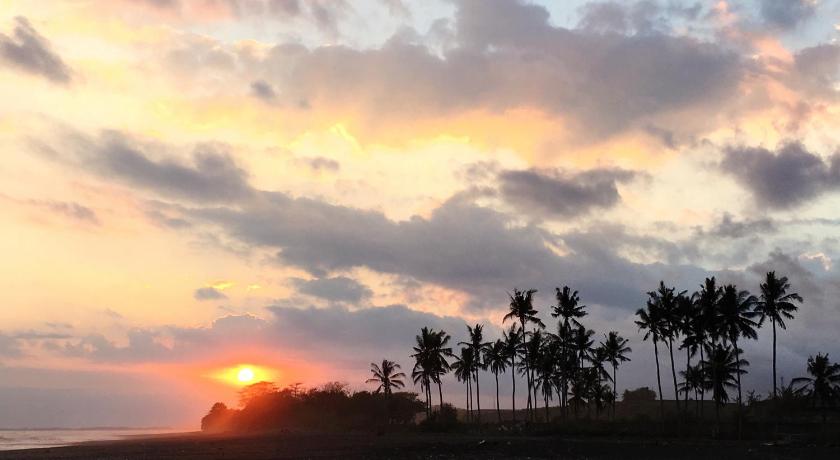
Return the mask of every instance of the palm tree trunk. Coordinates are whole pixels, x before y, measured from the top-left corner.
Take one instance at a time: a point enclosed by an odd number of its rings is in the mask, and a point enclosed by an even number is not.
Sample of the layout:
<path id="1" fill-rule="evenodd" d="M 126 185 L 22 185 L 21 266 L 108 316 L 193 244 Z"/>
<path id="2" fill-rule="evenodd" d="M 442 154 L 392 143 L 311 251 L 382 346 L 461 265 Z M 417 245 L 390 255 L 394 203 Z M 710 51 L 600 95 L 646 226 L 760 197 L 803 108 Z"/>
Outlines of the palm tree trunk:
<path id="1" fill-rule="evenodd" d="M 474 417 L 473 416 L 473 410 L 474 408 L 472 390 L 472 380 L 473 379 L 469 378 L 467 379 L 468 391 L 469 402 L 468 409 L 468 415 L 469 421 L 472 421 Z"/>
<path id="2" fill-rule="evenodd" d="M 498 371 L 495 371 L 494 373 L 496 389 L 496 400 L 497 412 L 498 422 L 501 423 L 500 403 L 499 400 L 499 388 L 498 375 Z"/>
<path id="3" fill-rule="evenodd" d="M 704 417 L 705 397 L 705 371 L 702 367 L 705 360 L 704 355 L 704 342 L 701 342 L 700 347 L 701 360 L 702 384 L 700 388 L 700 402 L 701 400 L 700 409 L 700 415 L 701 421 Z"/>
<path id="4" fill-rule="evenodd" d="M 658 341 L 654 338 L 653 342 L 655 349 L 655 358 L 657 374 L 657 380 L 659 393 L 660 407 L 660 417 L 663 423 L 663 429 L 664 427 L 664 403 L 663 399 L 660 372 L 660 368 L 658 356 Z"/>
<path id="5" fill-rule="evenodd" d="M 737 341 L 737 337 L 734 337 L 732 340 L 734 348 L 736 360 L 737 383 L 738 391 L 738 413 L 737 417 L 738 423 L 738 437 L 740 441 L 742 432 L 742 398 L 741 381 L 740 362 L 740 358 L 738 346 Z"/>
<path id="6" fill-rule="evenodd" d="M 546 392 L 544 393 L 545 411 L 545 420 L 547 424 L 549 421 L 549 410 L 548 397 L 548 393 Z"/>
<path id="7" fill-rule="evenodd" d="M 511 362 L 512 388 L 512 415 L 514 423 L 516 420 L 515 395 L 516 393 L 516 386 L 515 384 L 516 380 L 515 376 L 516 372 L 515 367 L 515 357 L 513 357 Z"/>
<path id="8" fill-rule="evenodd" d="M 689 409 L 688 403 L 689 397 L 689 388 L 686 381 L 684 382 L 685 386 L 684 407 L 687 416 Z M 690 368 L 690 359 L 691 359 L 689 347 L 686 347 L 686 378 L 689 374 Z"/>
<path id="9" fill-rule="evenodd" d="M 466 406 L 467 417 L 467 421 L 471 421 L 470 407 L 470 403 L 471 395 L 469 389 L 469 382 L 467 382 L 467 387 L 468 391 L 466 393 L 467 397 Z"/>
<path id="10" fill-rule="evenodd" d="M 773 397 L 775 401 L 777 398 L 777 385 L 776 362 L 776 321 L 772 319 L 773 344 L 773 352 L 772 357 L 773 361 L 772 365 L 773 373 Z"/>
<path id="11" fill-rule="evenodd" d="M 520 319 L 521 328 L 522 332 L 522 341 L 523 347 L 525 354 L 525 361 L 524 359 L 526 379 L 528 393 L 527 402 L 527 408 L 529 415 L 532 406 L 531 401 L 531 378 L 529 370 L 529 360 L 526 337 L 524 319 Z"/>
<path id="12" fill-rule="evenodd" d="M 477 408 L 476 419 L 477 423 L 481 424 L 481 414 L 480 397 L 479 374 L 477 368 L 475 372 L 476 392 L 475 394 L 476 398 Z"/>
<path id="13" fill-rule="evenodd" d="M 680 400 L 677 387 L 677 382 L 675 370 L 675 366 L 673 354 L 673 342 L 671 338 L 669 338 L 668 343 L 668 347 L 671 363 L 673 384 L 674 388 L 675 396 L 675 403 L 677 410 L 678 414 L 680 410 Z"/>
<path id="14" fill-rule="evenodd" d="M 613 421 L 615 418 L 615 414 L 617 395 L 617 391 L 616 370 L 617 366 L 613 363 L 613 392 L 612 411 L 612 415 Z"/>
<path id="15" fill-rule="evenodd" d="M 439 404 L 440 404 L 439 408 L 439 412 L 442 412 L 443 403 L 442 394 L 442 386 L 440 380 L 437 383 L 437 384 L 439 391 Z"/>

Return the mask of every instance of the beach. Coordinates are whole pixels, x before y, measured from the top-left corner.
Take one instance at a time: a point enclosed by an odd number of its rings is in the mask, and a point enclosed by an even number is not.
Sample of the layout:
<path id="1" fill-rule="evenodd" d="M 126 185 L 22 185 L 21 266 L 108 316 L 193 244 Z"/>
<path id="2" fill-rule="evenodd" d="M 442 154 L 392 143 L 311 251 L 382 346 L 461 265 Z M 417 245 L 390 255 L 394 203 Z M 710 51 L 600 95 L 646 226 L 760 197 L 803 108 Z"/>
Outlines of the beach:
<path id="1" fill-rule="evenodd" d="M 214 459 L 245 459 L 249 460 L 299 458 L 425 458 L 500 458 L 625 459 L 722 459 L 727 458 L 750 459 L 840 459 L 840 448 L 809 445 L 770 445 L 766 443 L 689 440 L 651 440 L 608 438 L 586 438 L 572 439 L 556 436 L 483 436 L 479 434 L 365 433 L 302 433 L 284 432 L 258 435 L 211 435 L 199 433 L 187 433 L 134 437 L 129 439 L 80 443 L 70 446 L 0 452 L 1 460 L 45 459 L 160 459 L 201 460 Z"/>

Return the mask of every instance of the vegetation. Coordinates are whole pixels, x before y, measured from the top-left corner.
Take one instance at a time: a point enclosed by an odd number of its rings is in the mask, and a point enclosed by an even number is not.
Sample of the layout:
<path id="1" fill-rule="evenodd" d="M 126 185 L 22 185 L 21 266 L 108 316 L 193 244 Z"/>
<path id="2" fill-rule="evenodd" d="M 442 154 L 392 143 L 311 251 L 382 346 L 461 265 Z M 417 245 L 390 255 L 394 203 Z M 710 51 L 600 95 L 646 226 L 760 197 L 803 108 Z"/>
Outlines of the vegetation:
<path id="1" fill-rule="evenodd" d="M 342 385 L 296 393 L 263 382 L 244 389 L 242 409 L 232 410 L 217 402 L 202 422 L 207 428 L 265 426 L 265 420 L 283 415 L 285 424 L 317 425 L 325 414 L 336 415 L 338 425 L 369 424 L 411 424 L 417 412 L 425 412 L 424 427 L 455 427 L 459 419 L 481 424 L 480 375 L 486 371 L 492 374 L 495 385 L 496 423 L 515 422 L 517 380 L 524 378 L 526 395 L 525 419 L 529 422 L 566 422 L 572 413 L 577 421 L 585 411 L 586 418 L 607 413 L 606 420 L 618 423 L 618 367 L 630 361 L 629 341 L 616 331 L 608 331 L 596 346 L 595 332 L 584 325 L 587 312 L 577 292 L 566 286 L 555 290 L 556 304 L 550 306 L 550 315 L 558 320 L 553 331 L 542 322 L 534 305 L 536 290 L 514 290 L 509 296 L 509 309 L 501 322 L 513 321 L 499 339 L 486 341 L 484 324 L 466 326 L 466 340 L 458 343 L 457 355 L 449 345 L 451 338 L 447 332 L 423 327 L 415 339 L 411 379 L 424 393 L 420 400 L 414 393 L 393 393 L 405 385 L 399 363 L 387 360 L 371 365 L 372 378 L 366 382 L 377 385 L 376 391 L 350 394 Z M 787 278 L 769 271 L 760 286 L 760 296 L 755 296 L 733 284 L 719 285 L 714 277 L 706 278 L 696 292 L 679 291 L 661 281 L 655 290 L 648 292 L 644 308 L 637 309 L 635 322 L 646 341 L 652 342 L 658 392 L 646 387 L 622 392 L 622 415 L 644 425 L 647 407 L 658 412 L 662 433 L 674 429 L 668 418 L 703 420 L 707 392 L 714 408 L 716 433 L 728 416 L 737 421 L 739 438 L 747 409 L 762 420 L 778 420 L 783 415 L 818 409 L 824 423 L 830 412 L 840 401 L 840 364 L 832 364 L 827 355 L 819 354 L 808 359 L 808 376 L 795 379 L 786 387 L 776 381 L 776 328 L 786 329 L 786 322 L 792 320 L 802 297 L 793 291 Z M 761 326 L 771 324 L 773 340 L 773 387 L 770 407 L 751 390 L 745 401 L 741 377 L 749 371 L 749 363 L 743 356 L 742 342 L 757 339 Z M 450 371 L 466 388 L 466 410 L 462 419 L 457 409 L 444 402 L 442 380 Z M 674 398 L 666 403 L 663 392 L 660 357 L 662 350 L 668 351 Z M 499 381 L 505 372 L 511 375 L 511 410 L 503 417 Z M 677 372 L 674 349 L 685 350 L 685 369 Z M 432 388 L 437 386 L 438 398 L 437 410 L 432 406 Z M 290 415 L 291 408 L 302 413 Z"/>

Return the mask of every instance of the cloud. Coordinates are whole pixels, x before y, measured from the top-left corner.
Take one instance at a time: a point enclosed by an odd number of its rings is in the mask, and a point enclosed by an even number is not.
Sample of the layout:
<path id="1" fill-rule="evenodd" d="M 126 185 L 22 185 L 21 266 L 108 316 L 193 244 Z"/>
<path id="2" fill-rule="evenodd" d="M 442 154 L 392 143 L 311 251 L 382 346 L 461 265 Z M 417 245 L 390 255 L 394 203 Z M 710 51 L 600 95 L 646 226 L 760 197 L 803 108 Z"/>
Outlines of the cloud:
<path id="1" fill-rule="evenodd" d="M 268 83 L 263 80 L 257 80 L 252 82 L 250 86 L 251 90 L 251 93 L 253 96 L 266 102 L 271 102 L 276 98 L 276 94 L 273 87 Z"/>
<path id="2" fill-rule="evenodd" d="M 248 198 L 253 192 L 248 180 L 248 173 L 241 168 L 223 146 L 212 144 L 202 144 L 195 147 L 190 162 L 174 160 L 171 154 L 160 154 L 161 146 L 150 143 L 142 143 L 119 132 L 107 131 L 93 139 L 77 133 L 62 138 L 70 147 L 71 154 L 62 156 L 50 147 L 40 147 L 48 156 L 59 161 L 70 162 L 76 166 L 105 178 L 144 188 L 164 196 L 189 199 L 198 202 L 230 202 Z M 152 157 L 152 151 L 164 159 L 157 160 Z"/>
<path id="3" fill-rule="evenodd" d="M 11 358 L 16 358 L 22 356 L 23 354 L 18 338 L 18 337 L 0 332 L 0 357 Z"/>
<path id="4" fill-rule="evenodd" d="M 47 209 L 55 213 L 60 214 L 73 219 L 97 225 L 100 224 L 99 218 L 94 210 L 86 206 L 74 202 L 70 202 L 50 200 L 29 200 L 32 205 Z"/>
<path id="5" fill-rule="evenodd" d="M 16 17 L 14 30 L 12 38 L 0 32 L 0 59 L 13 66 L 30 73 L 40 75 L 55 83 L 66 84 L 71 81 L 71 70 L 57 54 L 53 51 L 49 41 L 36 31 L 27 18 L 23 17 Z"/>
<path id="6" fill-rule="evenodd" d="M 708 232 L 708 234 L 715 237 L 736 238 L 751 237 L 763 233 L 771 233 L 777 231 L 777 226 L 775 222 L 769 218 L 747 219 L 739 221 L 734 218 L 731 214 L 727 212 L 721 218 Z"/>
<path id="7" fill-rule="evenodd" d="M 774 152 L 762 147 L 730 147 L 724 150 L 724 158 L 720 165 L 722 171 L 734 177 L 736 181 L 749 190 L 758 204 L 778 209 L 786 209 L 798 206 L 825 193 L 840 188 L 840 154 L 834 154 L 826 160 L 815 154 L 809 152 L 801 143 L 791 142 L 781 146 Z"/>
<path id="8" fill-rule="evenodd" d="M 341 164 L 337 161 L 326 157 L 319 156 L 315 157 L 296 158 L 295 162 L 302 164 L 315 172 L 324 172 L 322 171 L 336 172 L 340 170 Z"/>
<path id="9" fill-rule="evenodd" d="M 372 291 L 367 287 L 353 279 L 346 277 L 340 276 L 331 278 L 319 278 L 311 280 L 306 280 L 298 278 L 291 279 L 295 286 L 301 293 L 321 298 L 332 301 L 356 303 L 372 296 Z"/>
<path id="10" fill-rule="evenodd" d="M 759 0 L 759 11 L 762 18 L 771 26 L 786 29 L 792 29 L 814 16 L 817 8 L 818 0 Z"/>
<path id="11" fill-rule="evenodd" d="M 227 297 L 224 293 L 217 289 L 212 287 L 203 287 L 195 290 L 193 297 L 197 300 L 201 301 L 210 300 L 216 300 L 227 299 Z"/>
<path id="12" fill-rule="evenodd" d="M 591 140 L 650 125 L 680 134 L 698 129 L 703 123 L 689 117 L 696 112 L 704 116 L 721 113 L 721 105 L 735 104 L 739 98 L 738 88 L 751 66 L 730 47 L 666 31 L 641 34 L 601 33 L 586 28 L 574 29 L 552 26 L 548 11 L 541 6 L 508 1 L 457 1 L 451 43 L 439 50 L 398 34 L 379 48 L 356 49 L 341 44 L 308 48 L 300 44 L 284 43 L 274 46 L 261 61 L 232 48 L 222 54 L 246 67 L 274 88 L 279 106 L 298 107 L 303 100 L 310 110 L 353 114 L 360 125 L 378 126 L 427 118 L 434 119 L 478 112 L 501 114 L 511 110 L 530 109 L 560 120 L 577 136 Z M 218 43 L 194 44 L 205 51 L 190 51 L 186 57 L 221 54 Z M 194 73 L 202 65 L 179 68 Z M 238 66 L 228 64 L 232 77 Z"/>
<path id="13" fill-rule="evenodd" d="M 573 217 L 599 208 L 603 209 L 612 207 L 619 203 L 621 198 L 616 187 L 617 183 L 632 180 L 637 174 L 631 171 L 616 169 L 594 169 L 588 171 L 572 174 L 555 171 L 526 170 L 522 171 L 504 171 L 499 174 L 500 190 L 504 199 L 522 211 L 540 215 L 547 215 L 555 217 Z"/>

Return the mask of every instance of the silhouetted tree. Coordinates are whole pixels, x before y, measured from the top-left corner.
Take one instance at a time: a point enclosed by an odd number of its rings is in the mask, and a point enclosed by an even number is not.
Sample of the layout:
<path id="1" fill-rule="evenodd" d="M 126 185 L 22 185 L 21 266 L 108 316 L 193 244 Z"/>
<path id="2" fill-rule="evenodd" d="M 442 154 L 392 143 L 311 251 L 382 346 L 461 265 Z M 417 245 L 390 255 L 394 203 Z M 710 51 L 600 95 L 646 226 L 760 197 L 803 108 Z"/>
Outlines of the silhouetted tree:
<path id="1" fill-rule="evenodd" d="M 412 376 L 415 384 L 420 383 L 425 386 L 427 397 L 428 415 L 431 416 L 431 383 L 436 383 L 439 390 L 440 405 L 443 405 L 441 379 L 449 370 L 449 364 L 445 358 L 452 356 L 452 348 L 446 347 L 451 337 L 444 331 L 436 331 L 423 326 L 420 335 L 416 335 L 416 346 L 412 348 L 415 353 L 411 355 L 415 360 L 415 365 L 412 372 Z"/>
<path id="2" fill-rule="evenodd" d="M 477 413 L 476 421 L 480 424 L 481 418 L 479 372 L 486 368 L 483 358 L 485 350 L 489 343 L 483 341 L 483 325 L 477 324 L 473 327 L 467 326 L 469 338 L 469 342 L 460 342 L 459 345 L 466 345 L 473 351 L 473 375 L 476 386 L 475 396 L 477 409 Z"/>
<path id="3" fill-rule="evenodd" d="M 494 374 L 496 393 L 496 403 L 498 422 L 501 423 L 501 417 L 499 397 L 499 383 L 498 379 L 499 373 L 505 372 L 509 361 L 505 342 L 501 340 L 497 340 L 485 348 L 485 354 L 484 361 L 490 370 Z"/>
<path id="4" fill-rule="evenodd" d="M 612 401 L 613 417 L 615 417 L 615 400 L 617 397 L 617 368 L 620 363 L 630 361 L 630 358 L 626 355 L 632 352 L 631 348 L 627 346 L 628 340 L 622 337 L 615 331 L 610 331 L 605 337 L 605 341 L 601 342 L 600 346 L 604 351 L 604 355 L 607 361 L 612 367 L 613 396 Z"/>
<path id="5" fill-rule="evenodd" d="M 664 323 L 663 316 L 660 305 L 652 298 L 647 301 L 646 308 L 637 310 L 636 315 L 639 319 L 635 321 L 640 330 L 646 330 L 643 340 L 651 340 L 654 345 L 655 359 L 657 376 L 658 392 L 660 404 L 660 418 L 664 421 L 664 404 L 661 383 L 660 368 L 658 354 L 658 342 L 662 339 Z"/>
<path id="6" fill-rule="evenodd" d="M 542 321 L 537 317 L 538 311 L 533 308 L 533 295 L 537 292 L 536 288 L 523 291 L 514 288 L 514 293 L 509 295 L 510 301 L 509 308 L 509 312 L 504 316 L 503 321 L 510 319 L 514 319 L 519 321 L 522 332 L 522 344 L 525 355 L 524 364 L 528 390 L 528 407 L 531 408 L 531 391 L 532 387 L 528 353 L 526 342 L 525 326 L 529 323 L 533 323 L 539 327 L 544 327 Z"/>
<path id="7" fill-rule="evenodd" d="M 810 377 L 799 377 L 790 382 L 794 385 L 803 384 L 805 385 L 796 391 L 808 395 L 815 407 L 819 405 L 823 424 L 826 422 L 826 411 L 829 404 L 833 401 L 840 399 L 840 364 L 834 363 L 830 363 L 828 355 L 817 354 L 816 357 L 810 356 L 807 363 L 807 371 Z"/>
<path id="8" fill-rule="evenodd" d="M 406 385 L 402 379 L 406 377 L 403 372 L 398 372 L 400 369 L 400 365 L 387 359 L 383 359 L 381 364 L 371 363 L 370 371 L 374 377 L 367 380 L 366 383 L 376 383 L 378 386 L 374 393 L 383 392 L 385 397 L 384 405 L 385 409 L 386 422 L 390 424 L 389 409 L 390 397 L 394 388 L 398 389 L 402 388 Z"/>
<path id="9" fill-rule="evenodd" d="M 522 331 L 514 322 L 508 330 L 504 332 L 505 353 L 510 363 L 512 386 L 512 412 L 513 420 L 516 421 L 516 407 L 515 403 L 516 385 L 516 358 L 522 348 L 522 340 L 520 336 L 522 335 Z"/>
<path id="10" fill-rule="evenodd" d="M 757 315 L 753 310 L 758 299 L 747 291 L 743 290 L 739 291 L 735 285 L 729 284 L 723 287 L 722 295 L 719 302 L 719 319 L 720 335 L 731 344 L 735 355 L 736 363 L 740 362 L 739 338 L 756 339 L 757 335 L 755 328 L 758 324 L 753 320 Z M 737 380 L 739 415 L 739 421 L 742 404 L 741 373 L 736 374 Z"/>
<path id="11" fill-rule="evenodd" d="M 472 418 L 472 378 L 474 365 L 473 362 L 473 350 L 469 347 L 462 347 L 460 350 L 460 355 L 456 356 L 450 367 L 451 367 L 457 380 L 465 383 L 467 387 L 467 406 L 466 406 L 468 418 L 470 421 Z"/>
<path id="12" fill-rule="evenodd" d="M 737 375 L 746 372 L 742 369 L 750 363 L 744 360 L 738 360 L 732 347 L 725 345 L 719 344 L 717 345 L 710 345 L 706 351 L 707 355 L 707 359 L 701 363 L 710 379 L 708 384 L 712 392 L 715 403 L 716 411 L 716 419 L 718 426 L 720 423 L 720 407 L 729 401 L 727 389 L 733 389 L 737 387 Z"/>
<path id="13" fill-rule="evenodd" d="M 803 302 L 803 298 L 797 293 L 787 293 L 791 286 L 786 277 L 777 278 L 774 271 L 766 273 L 765 282 L 760 285 L 761 295 L 755 307 L 755 311 L 759 318 L 759 327 L 768 319 L 772 322 L 773 344 L 773 394 L 775 399 L 777 395 L 776 352 L 776 328 L 777 324 L 782 330 L 786 329 L 785 319 L 794 319 L 793 313 L 799 308 L 792 302 Z"/>

